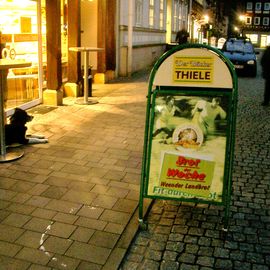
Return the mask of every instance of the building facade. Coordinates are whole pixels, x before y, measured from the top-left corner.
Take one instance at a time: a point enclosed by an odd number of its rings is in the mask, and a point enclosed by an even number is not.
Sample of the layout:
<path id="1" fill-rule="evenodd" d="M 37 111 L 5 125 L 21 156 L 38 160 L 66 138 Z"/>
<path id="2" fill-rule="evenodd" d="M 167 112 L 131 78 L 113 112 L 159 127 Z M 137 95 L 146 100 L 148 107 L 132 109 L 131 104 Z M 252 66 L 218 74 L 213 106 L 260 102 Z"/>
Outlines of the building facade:
<path id="1" fill-rule="evenodd" d="M 102 52 L 90 52 L 90 63 L 93 77 L 96 83 L 105 83 L 119 76 L 128 76 L 134 72 L 144 69 L 152 65 L 164 52 L 168 43 L 174 43 L 177 30 L 186 29 L 190 32 L 190 40 L 196 42 L 201 42 L 204 37 L 203 27 L 206 23 L 204 16 L 206 9 L 205 0 L 87 0 L 0 0 L 0 34 L 1 58 L 22 59 L 32 62 L 31 68 L 9 70 L 7 82 L 9 91 L 6 95 L 6 107 L 7 111 L 16 107 L 28 108 L 41 103 L 49 105 L 61 105 L 64 96 L 78 96 L 82 94 L 82 84 L 83 58 L 81 54 L 69 50 L 70 47 L 85 47 L 102 48 Z"/>
<path id="2" fill-rule="evenodd" d="M 259 0 L 261 1 L 255 0 L 249 0 L 247 1 L 243 1 L 242 5 L 238 6 L 239 21 L 238 22 L 238 28 L 242 35 L 249 37 L 254 45 L 258 47 L 265 47 L 270 45 L 270 1 L 264 0 L 265 1 Z"/>

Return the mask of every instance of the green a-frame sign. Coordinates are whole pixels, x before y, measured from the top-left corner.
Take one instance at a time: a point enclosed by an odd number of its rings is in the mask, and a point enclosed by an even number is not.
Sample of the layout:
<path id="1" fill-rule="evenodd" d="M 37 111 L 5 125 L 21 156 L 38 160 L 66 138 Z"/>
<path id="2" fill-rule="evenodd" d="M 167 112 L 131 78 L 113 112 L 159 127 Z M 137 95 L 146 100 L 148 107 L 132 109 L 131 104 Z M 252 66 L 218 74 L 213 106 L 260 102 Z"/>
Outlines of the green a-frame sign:
<path id="1" fill-rule="evenodd" d="M 225 205 L 224 231 L 227 231 L 232 180 L 232 169 L 234 150 L 238 88 L 235 70 L 232 64 L 219 50 L 206 45 L 198 44 L 178 45 L 164 54 L 160 58 L 155 64 L 150 74 L 147 101 L 144 147 L 142 167 L 139 207 L 139 221 L 141 226 L 145 227 L 143 216 L 143 206 L 144 198 L 163 199 L 168 199 L 211 204 Z"/>

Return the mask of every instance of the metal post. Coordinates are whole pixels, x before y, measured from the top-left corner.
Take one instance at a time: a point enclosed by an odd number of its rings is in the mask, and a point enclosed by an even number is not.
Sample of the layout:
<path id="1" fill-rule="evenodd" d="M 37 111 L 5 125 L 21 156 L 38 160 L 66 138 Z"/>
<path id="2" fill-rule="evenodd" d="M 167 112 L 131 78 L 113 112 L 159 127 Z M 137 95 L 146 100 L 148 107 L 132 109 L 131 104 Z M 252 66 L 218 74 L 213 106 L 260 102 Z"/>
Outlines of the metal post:
<path id="1" fill-rule="evenodd" d="M 84 103 L 87 104 L 88 102 L 88 74 L 89 58 L 89 51 L 84 51 Z"/>
<path id="2" fill-rule="evenodd" d="M 7 70 L 0 70 L 0 104 L 1 108 L 0 115 L 0 123 L 1 127 L 0 132 L 0 142 L 1 152 L 1 156 L 5 156 L 6 155 L 5 138 L 5 123 L 4 100 L 4 92 L 6 89 L 6 78 Z"/>

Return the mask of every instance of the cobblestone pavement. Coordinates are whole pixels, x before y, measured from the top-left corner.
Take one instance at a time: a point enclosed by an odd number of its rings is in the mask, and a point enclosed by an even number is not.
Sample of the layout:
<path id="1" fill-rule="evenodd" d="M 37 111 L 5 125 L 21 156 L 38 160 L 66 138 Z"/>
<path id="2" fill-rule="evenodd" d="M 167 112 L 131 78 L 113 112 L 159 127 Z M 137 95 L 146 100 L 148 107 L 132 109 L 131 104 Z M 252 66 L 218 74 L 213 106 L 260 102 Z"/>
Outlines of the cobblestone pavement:
<path id="1" fill-rule="evenodd" d="M 264 107 L 260 105 L 262 101 L 264 83 L 261 77 L 261 72 L 259 64 L 257 78 L 239 78 L 239 95 L 235 155 L 233 170 L 233 182 L 230 212 L 229 229 L 226 237 L 222 232 L 222 218 L 224 214 L 223 207 L 218 206 L 179 202 L 170 200 L 156 200 L 148 215 L 147 220 L 149 224 L 148 230 L 138 232 L 122 264 L 121 269 L 126 270 L 144 269 L 151 270 L 159 269 L 166 270 L 172 270 L 176 269 L 189 270 L 229 269 L 240 270 L 265 270 L 270 269 L 270 107 Z"/>

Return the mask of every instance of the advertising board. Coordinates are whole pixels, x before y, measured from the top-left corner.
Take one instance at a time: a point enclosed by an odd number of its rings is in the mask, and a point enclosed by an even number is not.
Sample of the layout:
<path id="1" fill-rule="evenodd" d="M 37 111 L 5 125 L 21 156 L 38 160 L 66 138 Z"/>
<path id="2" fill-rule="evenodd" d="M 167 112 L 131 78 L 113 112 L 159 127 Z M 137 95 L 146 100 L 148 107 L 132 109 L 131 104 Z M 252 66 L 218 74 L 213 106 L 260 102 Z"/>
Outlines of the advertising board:
<path id="1" fill-rule="evenodd" d="M 139 209 L 139 221 L 143 222 L 143 198 L 168 199 L 225 205 L 225 222 L 227 226 L 231 186 L 231 182 L 237 102 L 237 77 L 233 65 L 220 51 L 209 46 L 200 44 L 188 44 L 178 46 L 165 53 L 155 64 L 150 75 L 147 102 L 144 148 L 142 167 L 140 200 Z"/>

